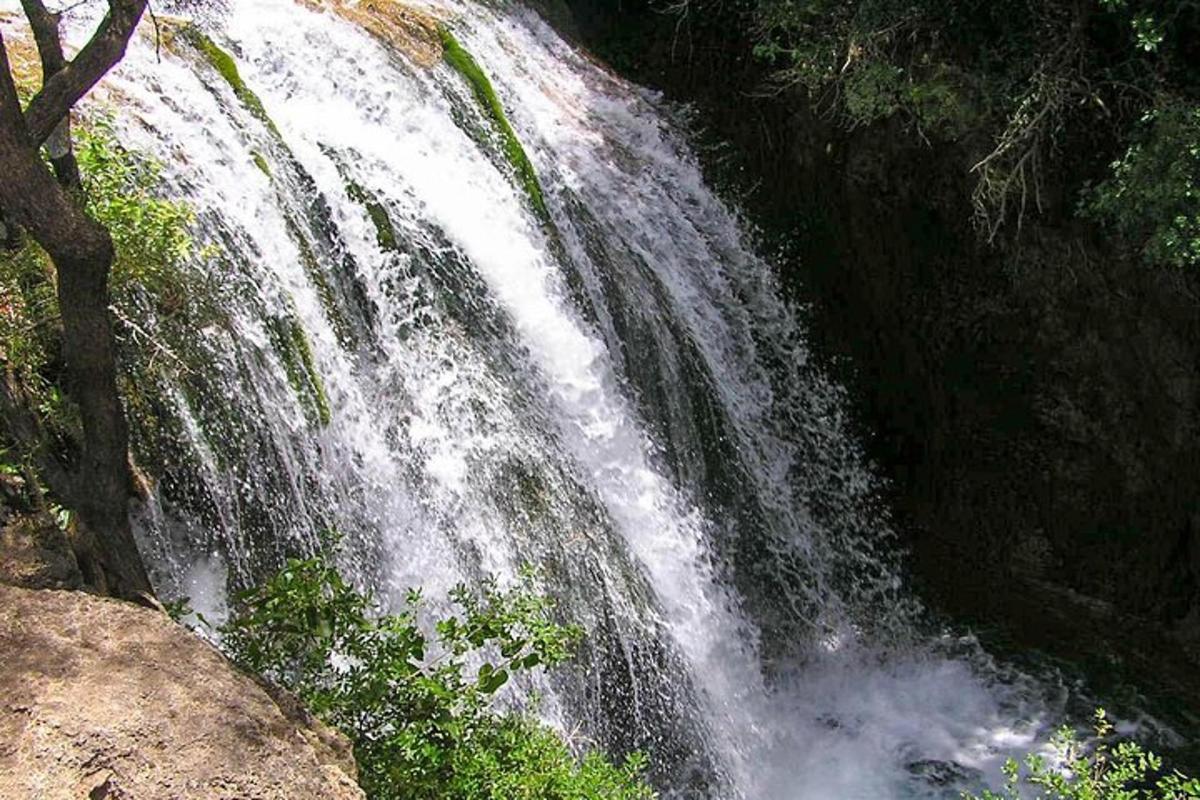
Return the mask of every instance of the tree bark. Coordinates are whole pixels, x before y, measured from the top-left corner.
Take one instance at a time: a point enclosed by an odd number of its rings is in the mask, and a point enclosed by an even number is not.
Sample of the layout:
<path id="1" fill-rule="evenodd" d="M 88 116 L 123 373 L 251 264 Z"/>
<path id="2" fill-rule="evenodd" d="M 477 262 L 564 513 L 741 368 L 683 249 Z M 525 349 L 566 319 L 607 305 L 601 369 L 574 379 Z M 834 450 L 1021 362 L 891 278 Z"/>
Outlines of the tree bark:
<path id="1" fill-rule="evenodd" d="M 146 8 L 148 0 L 109 0 L 109 11 L 90 40 L 76 56 L 53 76 L 47 76 L 42 88 L 31 100 L 24 113 L 24 119 L 31 142 L 39 146 L 47 140 L 70 109 L 114 66 L 123 58 L 129 41 Z"/>
<path id="2" fill-rule="evenodd" d="M 151 587 L 133 537 L 127 511 L 132 484 L 128 458 L 128 429 L 116 382 L 115 342 L 109 315 L 108 278 L 114 258 L 113 242 L 106 229 L 90 217 L 56 180 L 38 154 L 39 144 L 22 118 L 3 40 L 0 34 L 0 204 L 48 253 L 57 270 L 57 291 L 63 326 L 63 350 L 67 364 L 68 392 L 79 407 L 83 429 L 82 461 L 76 480 L 75 500 L 79 523 L 77 547 L 86 578 L 98 591 L 132 599 L 151 593 Z"/>
<path id="3" fill-rule="evenodd" d="M 43 76 L 43 84 L 65 69 L 67 65 L 62 46 L 60 31 L 60 15 L 47 10 L 42 0 L 21 0 L 32 30 L 39 53 Z M 56 175 L 63 186 L 69 189 L 81 189 L 81 176 L 72 147 L 71 132 L 71 114 L 68 110 L 47 140 L 46 145 Z"/>

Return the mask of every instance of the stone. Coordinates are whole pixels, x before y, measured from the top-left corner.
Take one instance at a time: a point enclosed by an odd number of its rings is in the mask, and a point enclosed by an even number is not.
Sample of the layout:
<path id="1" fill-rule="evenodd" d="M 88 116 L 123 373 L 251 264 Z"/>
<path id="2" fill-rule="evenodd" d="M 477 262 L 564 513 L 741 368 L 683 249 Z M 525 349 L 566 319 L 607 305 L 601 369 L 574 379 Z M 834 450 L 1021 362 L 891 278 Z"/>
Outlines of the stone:
<path id="1" fill-rule="evenodd" d="M 120 601 L 71 591 L 31 590 L 0 586 L 0 796 L 9 800 L 79 800 L 83 798 L 219 800 L 317 798 L 324 800 L 364 800 L 348 740 L 308 715 L 295 700 L 239 671 L 215 647 L 159 612 Z"/>
<path id="2" fill-rule="evenodd" d="M 68 537 L 48 513 L 9 513 L 6 506 L 3 527 L 0 531 L 0 583 L 31 589 L 78 589 L 83 587 L 83 578 Z"/>

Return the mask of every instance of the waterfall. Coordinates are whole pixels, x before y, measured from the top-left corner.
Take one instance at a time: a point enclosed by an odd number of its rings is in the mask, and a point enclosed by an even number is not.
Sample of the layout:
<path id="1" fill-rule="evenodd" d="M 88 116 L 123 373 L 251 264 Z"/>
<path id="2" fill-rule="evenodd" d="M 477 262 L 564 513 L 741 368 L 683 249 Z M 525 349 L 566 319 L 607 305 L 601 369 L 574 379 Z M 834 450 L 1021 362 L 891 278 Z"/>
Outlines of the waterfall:
<path id="1" fill-rule="evenodd" d="M 179 321 L 148 307 L 142 325 L 156 340 L 123 338 L 129 373 L 147 400 L 131 412 L 138 459 L 156 486 L 137 524 L 160 591 L 218 611 L 227 590 L 251 584 L 290 554 L 310 552 L 329 530 L 344 536 L 347 571 L 387 599 L 420 585 L 431 598 L 488 574 L 509 581 L 528 563 L 567 615 L 591 633 L 576 666 L 546 683 L 542 714 L 616 753 L 646 750 L 664 796 L 769 800 L 950 797 L 995 775 L 1003 757 L 1032 743 L 1055 692 L 989 660 L 974 643 L 934 632 L 902 584 L 890 524 L 875 500 L 880 488 L 849 430 L 843 391 L 810 361 L 801 317 L 781 299 L 772 265 L 756 254 L 746 227 L 706 184 L 671 108 L 575 51 L 528 9 L 461 3 L 411 11 L 392 3 L 232 0 L 194 31 L 166 18 L 159 34 L 147 28 L 92 105 L 109 108 L 124 143 L 160 161 L 168 192 L 194 207 L 200 250 L 192 267 L 212 291 L 212 314 Z M 442 55 L 439 24 L 486 75 L 504 116 L 488 106 L 484 89 Z"/>

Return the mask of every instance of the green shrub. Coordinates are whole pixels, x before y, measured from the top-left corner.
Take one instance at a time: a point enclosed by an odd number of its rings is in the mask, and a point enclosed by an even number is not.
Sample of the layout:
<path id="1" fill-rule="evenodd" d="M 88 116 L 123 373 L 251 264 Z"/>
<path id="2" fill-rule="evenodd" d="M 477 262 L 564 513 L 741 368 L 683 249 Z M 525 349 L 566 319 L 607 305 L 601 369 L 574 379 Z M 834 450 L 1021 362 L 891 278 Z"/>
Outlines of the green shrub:
<path id="1" fill-rule="evenodd" d="M 1161 759 L 1133 742 L 1112 743 L 1113 728 L 1102 709 L 1095 716 L 1096 743 L 1091 748 L 1078 741 L 1073 730 L 1065 727 L 1058 732 L 1052 742 L 1058 766 L 1053 766 L 1041 755 L 1029 755 L 1023 767 L 1011 758 L 1004 767 L 1007 780 L 1002 795 L 986 790 L 981 796 L 963 795 L 966 800 L 1020 800 L 1024 798 L 1042 798 L 1049 800 L 1200 800 L 1200 780 L 1190 779 L 1176 772 L 1163 774 Z"/>
<path id="2" fill-rule="evenodd" d="M 187 304 L 189 288 L 182 270 L 194 247 L 190 229 L 195 217 L 189 205 L 181 202 L 163 199 L 158 194 L 161 183 L 161 167 L 153 159 L 124 147 L 119 143 L 109 121 L 103 117 L 94 117 L 75 129 L 75 147 L 89 213 L 108 230 L 113 239 L 116 255 L 110 282 L 111 290 L 118 301 L 136 284 L 153 295 L 162 310 L 177 310 Z"/>
<path id="3" fill-rule="evenodd" d="M 1148 263 L 1179 267 L 1200 266 L 1200 107 L 1179 103 L 1169 103 L 1146 114 L 1134 141 L 1120 158 L 1111 165 L 1111 176 L 1085 195 L 1083 212 L 1111 224 L 1139 248 Z"/>
<path id="4" fill-rule="evenodd" d="M 493 705 L 494 694 L 517 673 L 565 662 L 581 631 L 553 622 L 551 602 L 531 591 L 528 582 L 509 592 L 488 583 L 479 596 L 460 586 L 451 595 L 460 612 L 437 622 L 432 640 L 417 623 L 424 607 L 419 593 L 411 593 L 400 613 L 376 615 L 372 598 L 353 589 L 324 557 L 289 561 L 283 570 L 259 588 L 239 596 L 240 613 L 221 629 L 224 646 L 236 663 L 297 694 L 313 713 L 347 735 L 353 742 L 362 785 L 372 800 L 452 798 L 459 800 L 645 800 L 655 796 L 640 777 L 646 761 L 638 755 L 615 767 L 596 752 L 577 760 L 559 735 L 525 713 L 498 711 Z"/>

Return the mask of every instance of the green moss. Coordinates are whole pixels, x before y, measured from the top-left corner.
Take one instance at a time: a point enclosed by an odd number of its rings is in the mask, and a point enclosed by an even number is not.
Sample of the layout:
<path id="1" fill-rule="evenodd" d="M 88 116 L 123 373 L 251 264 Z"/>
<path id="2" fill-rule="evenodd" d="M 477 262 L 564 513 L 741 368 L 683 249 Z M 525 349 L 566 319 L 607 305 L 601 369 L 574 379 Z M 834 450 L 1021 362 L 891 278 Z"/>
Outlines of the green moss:
<path id="1" fill-rule="evenodd" d="M 301 400 L 307 417 L 322 426 L 327 426 L 331 419 L 331 412 L 323 381 L 317 369 L 309 340 L 299 321 L 293 317 L 276 317 L 268 320 L 268 331 L 275 349 L 282 360 L 289 384 Z"/>
<path id="2" fill-rule="evenodd" d="M 541 219 L 548 223 L 550 219 L 539 179 L 521 143 L 511 125 L 489 79 L 472 56 L 443 25 L 438 27 L 443 45 L 445 61 L 466 80 L 471 87 L 478 102 L 494 123 L 502 139 L 505 156 L 515 171 L 535 210 Z"/>
<path id="3" fill-rule="evenodd" d="M 349 348 L 353 346 L 355 339 L 351 325 L 342 310 L 337 293 L 305 234 L 296 222 L 289 215 L 286 219 L 286 228 L 297 248 L 303 269 L 315 288 L 322 307 L 333 327 L 340 343 Z"/>
<path id="4" fill-rule="evenodd" d="M 317 417 L 322 426 L 327 426 L 331 420 L 331 412 L 323 381 L 316 367 L 310 343 L 301 326 L 297 323 L 291 326 L 292 344 L 295 350 L 299 355 L 301 364 L 307 378 Z"/>
<path id="5" fill-rule="evenodd" d="M 231 55 L 220 47 L 209 37 L 194 26 L 189 26 L 183 31 L 186 37 L 215 69 L 232 89 L 239 101 L 278 138 L 279 132 L 257 95 L 247 86 L 241 76 L 235 61 Z"/>
<path id="6" fill-rule="evenodd" d="M 380 248 L 388 252 L 401 252 L 399 241 L 395 228 L 385 207 L 375 194 L 365 189 L 351 177 L 350 171 L 342 154 L 333 148 L 322 144 L 321 151 L 333 161 L 345 185 L 348 196 L 355 202 L 364 207 L 376 231 L 376 239 Z"/>
<path id="7" fill-rule="evenodd" d="M 252 157 L 256 165 L 266 176 L 271 177 L 271 172 L 270 167 L 264 156 L 259 151 L 252 151 Z"/>
<path id="8" fill-rule="evenodd" d="M 363 206 L 367 212 L 376 230 L 376 238 L 380 248 L 388 252 L 400 252 L 397 235 L 393 224 L 385 208 L 374 194 L 366 190 L 343 173 L 348 194 L 356 202 Z"/>

